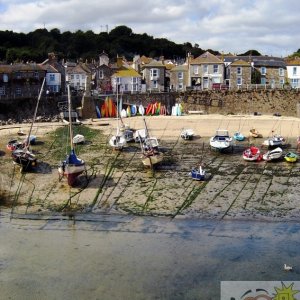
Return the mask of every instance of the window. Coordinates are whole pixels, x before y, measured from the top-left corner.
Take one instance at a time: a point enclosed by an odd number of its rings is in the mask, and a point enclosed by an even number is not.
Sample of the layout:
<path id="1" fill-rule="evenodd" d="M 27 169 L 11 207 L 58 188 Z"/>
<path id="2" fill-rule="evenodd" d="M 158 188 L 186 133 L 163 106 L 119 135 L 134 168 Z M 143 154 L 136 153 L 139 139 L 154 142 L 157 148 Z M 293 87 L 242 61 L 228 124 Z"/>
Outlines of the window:
<path id="1" fill-rule="evenodd" d="M 218 73 L 218 68 L 219 70 L 218 66 L 219 67 L 218 65 L 213 65 L 213 73 Z"/>
<path id="2" fill-rule="evenodd" d="M 138 82 L 136 77 L 132 77 L 132 83 L 135 84 Z"/>
<path id="3" fill-rule="evenodd" d="M 124 91 L 128 91 L 128 84 L 124 84 Z"/>
<path id="4" fill-rule="evenodd" d="M 198 70 L 198 66 L 194 66 L 193 68 L 194 74 L 198 74 L 199 73 Z"/>
<path id="5" fill-rule="evenodd" d="M 284 84 L 284 79 L 281 78 L 280 80 L 280 84 Z"/>
<path id="6" fill-rule="evenodd" d="M 6 82 L 7 84 L 8 80 L 8 75 L 7 74 L 3 74 L 3 82 Z"/>
<path id="7" fill-rule="evenodd" d="M 20 72 L 16 72 L 16 77 L 17 79 L 21 79 L 21 73 Z"/>
<path id="8" fill-rule="evenodd" d="M 79 75 L 77 73 L 76 78 L 77 79 L 79 80 Z"/>
<path id="9" fill-rule="evenodd" d="M 237 67 L 237 75 L 242 75 L 242 68 L 241 67 Z"/>
<path id="10" fill-rule="evenodd" d="M 85 75 L 81 75 L 81 79 L 84 80 L 85 80 L 86 76 Z"/>
<path id="11" fill-rule="evenodd" d="M 293 75 L 297 75 L 297 67 L 293 67 Z"/>
<path id="12" fill-rule="evenodd" d="M 153 83 L 153 88 L 157 88 L 158 87 L 157 80 L 154 80 Z"/>
<path id="13" fill-rule="evenodd" d="M 181 90 L 183 89 L 183 84 L 181 83 L 178 84 L 178 89 Z"/>
<path id="14" fill-rule="evenodd" d="M 293 88 L 298 87 L 299 87 L 299 79 L 292 79 L 291 82 Z"/>
<path id="15" fill-rule="evenodd" d="M 5 87 L 0 87 L 0 96 L 6 95 L 5 94 Z"/>
<path id="16" fill-rule="evenodd" d="M 133 91 L 138 91 L 138 84 L 133 84 L 132 89 L 133 87 Z"/>
<path id="17" fill-rule="evenodd" d="M 261 75 L 266 75 L 266 67 L 261 67 Z"/>
<path id="18" fill-rule="evenodd" d="M 160 70 L 156 69 L 150 69 L 150 75 L 152 79 L 156 79 L 158 76 L 159 72 L 158 71 Z"/>
<path id="19" fill-rule="evenodd" d="M 21 96 L 21 89 L 22 88 L 18 87 L 16 89 L 16 94 L 17 96 Z"/>
<path id="20" fill-rule="evenodd" d="M 261 84 L 266 84 L 266 78 L 261 78 Z"/>
<path id="21" fill-rule="evenodd" d="M 284 76 L 284 69 L 283 68 L 279 68 L 279 76 Z"/>
<path id="22" fill-rule="evenodd" d="M 237 85 L 242 85 L 242 78 L 238 77 L 237 80 Z"/>
<path id="23" fill-rule="evenodd" d="M 49 74 L 49 80 L 51 81 L 55 81 L 55 75 L 53 74 Z"/>
<path id="24" fill-rule="evenodd" d="M 203 65 L 203 73 L 207 74 L 208 72 L 208 65 Z"/>
<path id="25" fill-rule="evenodd" d="M 70 77 L 72 81 L 73 79 L 74 81 L 74 75 L 72 73 Z"/>
<path id="26" fill-rule="evenodd" d="M 178 72 L 178 79 L 181 80 L 183 79 L 183 72 Z"/>
<path id="27" fill-rule="evenodd" d="M 121 78 L 120 77 L 116 77 L 116 80 L 117 84 L 121 84 Z"/>
<path id="28" fill-rule="evenodd" d="M 99 73 L 99 78 L 102 79 L 104 78 L 104 74 L 103 70 L 100 70 Z"/>
<path id="29" fill-rule="evenodd" d="M 36 70 L 34 73 L 34 78 L 39 78 L 39 74 Z"/>

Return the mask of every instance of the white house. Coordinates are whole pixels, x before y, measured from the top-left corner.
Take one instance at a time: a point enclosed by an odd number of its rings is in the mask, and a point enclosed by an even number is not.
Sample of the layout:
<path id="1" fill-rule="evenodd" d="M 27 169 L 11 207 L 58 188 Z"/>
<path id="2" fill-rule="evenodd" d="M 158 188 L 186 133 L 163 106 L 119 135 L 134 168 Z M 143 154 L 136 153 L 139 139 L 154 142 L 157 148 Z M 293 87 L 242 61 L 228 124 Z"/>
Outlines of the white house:
<path id="1" fill-rule="evenodd" d="M 300 59 L 292 59 L 294 60 L 287 61 L 287 74 L 288 80 L 292 88 L 300 88 Z"/>

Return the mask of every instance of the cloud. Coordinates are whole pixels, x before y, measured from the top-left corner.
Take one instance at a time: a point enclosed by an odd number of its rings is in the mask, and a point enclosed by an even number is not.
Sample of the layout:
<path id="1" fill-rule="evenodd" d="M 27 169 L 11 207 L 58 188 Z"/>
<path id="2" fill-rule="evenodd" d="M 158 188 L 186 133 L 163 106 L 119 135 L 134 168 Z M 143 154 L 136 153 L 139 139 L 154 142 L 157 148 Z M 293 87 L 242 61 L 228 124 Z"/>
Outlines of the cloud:
<path id="1" fill-rule="evenodd" d="M 241 53 L 251 49 L 255 49 L 265 54 L 283 56 L 294 52 L 300 47 L 294 43 L 300 38 L 297 28 L 298 22 L 298 12 L 300 8 L 300 2 L 293 0 L 286 1 L 280 0 L 255 0 L 249 1 L 227 0 L 193 1 L 189 0 L 143 1 L 136 2 L 127 0 L 102 1 L 91 0 L 86 4 L 81 0 L 63 0 L 56 2 L 46 0 L 42 1 L 30 0 L 1 0 L 0 5 L 0 30 L 10 30 L 26 33 L 45 26 L 49 30 L 57 27 L 60 31 L 93 30 L 96 34 L 105 29 L 107 25 L 109 30 L 119 25 L 125 25 L 131 28 L 134 33 L 146 33 L 158 38 L 163 37 L 178 43 L 190 42 L 199 44 L 202 49 L 210 49 L 227 52 Z"/>

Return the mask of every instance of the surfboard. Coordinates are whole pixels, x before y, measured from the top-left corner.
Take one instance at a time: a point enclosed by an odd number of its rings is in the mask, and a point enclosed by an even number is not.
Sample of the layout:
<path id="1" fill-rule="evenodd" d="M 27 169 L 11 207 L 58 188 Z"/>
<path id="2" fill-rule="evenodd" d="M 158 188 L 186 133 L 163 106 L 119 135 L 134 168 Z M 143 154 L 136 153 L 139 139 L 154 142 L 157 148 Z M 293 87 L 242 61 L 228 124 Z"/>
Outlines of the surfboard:
<path id="1" fill-rule="evenodd" d="M 105 114 L 105 104 L 102 104 L 101 109 L 101 116 L 103 116 L 104 118 Z"/>
<path id="2" fill-rule="evenodd" d="M 152 108 L 152 104 L 151 103 L 149 104 L 148 105 L 146 109 L 146 113 L 144 114 L 149 115 L 150 113 Z"/>
<path id="3" fill-rule="evenodd" d="M 109 117 L 112 117 L 113 115 L 113 102 L 111 98 L 108 98 L 108 111 Z"/>
<path id="4" fill-rule="evenodd" d="M 144 105 L 139 105 L 139 109 L 137 110 L 139 110 L 139 114 L 143 116 L 145 112 L 145 110 L 143 106 Z"/>
<path id="5" fill-rule="evenodd" d="M 126 111 L 127 115 L 127 117 L 131 117 L 131 108 L 128 104 Z"/>
<path id="6" fill-rule="evenodd" d="M 101 113 L 99 108 L 96 104 L 95 109 L 96 107 L 96 112 L 97 118 L 101 118 Z"/>
<path id="7" fill-rule="evenodd" d="M 132 105 L 131 108 L 131 115 L 134 116 L 135 116 L 137 112 L 137 108 L 136 105 Z"/>
<path id="8" fill-rule="evenodd" d="M 105 108 L 105 117 L 109 117 L 108 101 L 108 98 L 107 96 L 104 102 Z"/>

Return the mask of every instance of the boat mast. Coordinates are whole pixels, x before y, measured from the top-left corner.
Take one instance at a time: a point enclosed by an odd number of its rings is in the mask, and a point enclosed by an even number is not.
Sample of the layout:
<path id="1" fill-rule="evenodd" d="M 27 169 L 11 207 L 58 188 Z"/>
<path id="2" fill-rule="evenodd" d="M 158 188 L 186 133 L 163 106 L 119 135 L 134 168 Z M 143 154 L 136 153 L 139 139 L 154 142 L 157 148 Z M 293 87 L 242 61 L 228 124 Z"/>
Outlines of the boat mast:
<path id="1" fill-rule="evenodd" d="M 29 149 L 30 141 L 30 136 L 32 131 L 33 125 L 35 121 L 38 108 L 40 99 L 42 94 L 45 81 L 46 77 L 44 77 L 40 91 L 38 97 L 37 103 L 35 109 L 34 114 L 30 128 L 27 138 L 26 144 L 25 146 L 25 150 L 28 150 Z"/>
<path id="2" fill-rule="evenodd" d="M 70 86 L 68 83 L 67 87 L 68 95 L 68 106 L 69 122 L 69 130 L 70 140 L 71 152 L 74 149 L 73 138 L 72 126 L 71 109 L 71 99 L 70 90 Z"/>

